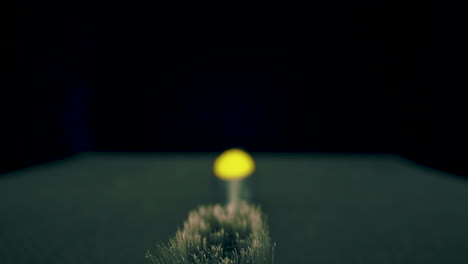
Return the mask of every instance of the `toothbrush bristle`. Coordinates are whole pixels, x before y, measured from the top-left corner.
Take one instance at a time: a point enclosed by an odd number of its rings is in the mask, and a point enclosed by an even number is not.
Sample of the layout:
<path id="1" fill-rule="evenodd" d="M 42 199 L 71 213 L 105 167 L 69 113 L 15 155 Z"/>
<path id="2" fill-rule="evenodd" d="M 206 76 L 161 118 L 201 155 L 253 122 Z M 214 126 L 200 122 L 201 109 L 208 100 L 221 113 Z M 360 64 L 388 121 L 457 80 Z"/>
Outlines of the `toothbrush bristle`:
<path id="1" fill-rule="evenodd" d="M 154 264 L 216 264 L 220 263 L 225 264 L 269 264 L 273 263 L 273 252 L 274 246 L 271 241 L 265 219 L 259 207 L 251 205 L 246 202 L 239 203 L 239 209 L 234 215 L 230 214 L 228 209 L 224 206 L 216 205 L 201 206 L 197 209 L 190 212 L 188 218 L 184 223 L 183 228 L 178 230 L 173 238 L 170 239 L 168 244 L 158 244 L 155 254 L 147 253 L 147 257 Z"/>

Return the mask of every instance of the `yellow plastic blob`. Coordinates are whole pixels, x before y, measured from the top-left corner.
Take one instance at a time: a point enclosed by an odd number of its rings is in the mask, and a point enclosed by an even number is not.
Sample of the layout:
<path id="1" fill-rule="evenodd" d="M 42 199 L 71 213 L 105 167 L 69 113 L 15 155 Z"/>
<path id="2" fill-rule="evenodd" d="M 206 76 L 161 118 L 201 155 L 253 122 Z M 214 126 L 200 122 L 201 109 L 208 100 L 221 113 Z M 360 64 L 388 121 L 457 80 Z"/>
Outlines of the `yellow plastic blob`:
<path id="1" fill-rule="evenodd" d="M 213 169 L 216 176 L 221 179 L 226 180 L 236 180 L 245 178 L 252 174 L 255 169 L 255 163 L 252 157 L 246 152 L 240 149 L 229 149 L 220 154 L 215 160 Z"/>

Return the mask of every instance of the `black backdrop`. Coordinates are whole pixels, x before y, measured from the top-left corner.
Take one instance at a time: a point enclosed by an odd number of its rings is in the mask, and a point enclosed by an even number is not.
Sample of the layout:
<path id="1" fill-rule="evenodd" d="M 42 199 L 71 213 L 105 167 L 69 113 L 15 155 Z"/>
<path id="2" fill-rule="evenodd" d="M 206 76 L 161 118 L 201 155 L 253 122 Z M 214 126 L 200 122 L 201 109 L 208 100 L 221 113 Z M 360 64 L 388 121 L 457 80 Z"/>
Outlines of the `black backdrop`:
<path id="1" fill-rule="evenodd" d="M 368 1 L 324 1 L 298 5 L 280 2 L 249 3 L 213 1 L 209 3 L 172 4 L 140 1 L 124 2 L 114 1 L 102 2 L 62 0 L 45 2 L 35 1 L 16 3 L 9 19 L 12 38 L 6 38 L 12 60 L 3 83 L 1 171 L 6 171 L 87 151 L 220 151 L 231 146 L 241 146 L 251 151 L 320 152 L 385 152 L 401 154 L 430 166 L 467 176 L 467 131 L 464 127 L 465 98 L 460 94 L 464 84 L 462 71 L 458 64 L 461 48 L 457 8 L 445 5 L 440 1 L 400 2 Z"/>

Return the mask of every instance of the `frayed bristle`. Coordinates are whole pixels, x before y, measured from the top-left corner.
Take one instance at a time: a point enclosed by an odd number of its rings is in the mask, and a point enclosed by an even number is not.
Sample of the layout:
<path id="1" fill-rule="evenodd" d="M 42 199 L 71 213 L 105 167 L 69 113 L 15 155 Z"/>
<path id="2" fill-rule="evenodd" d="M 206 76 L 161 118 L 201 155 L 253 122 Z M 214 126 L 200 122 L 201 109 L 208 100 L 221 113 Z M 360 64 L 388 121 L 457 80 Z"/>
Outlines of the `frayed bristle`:
<path id="1" fill-rule="evenodd" d="M 228 209 L 224 206 L 218 205 L 201 206 L 197 209 L 189 213 L 189 217 L 184 224 L 183 229 L 177 231 L 175 237 L 171 238 L 168 244 L 161 244 L 157 246 L 155 254 L 147 253 L 147 258 L 154 264 L 269 264 L 273 263 L 273 252 L 274 246 L 271 241 L 265 219 L 260 209 L 245 202 L 239 204 L 238 211 L 234 214 L 230 214 Z"/>

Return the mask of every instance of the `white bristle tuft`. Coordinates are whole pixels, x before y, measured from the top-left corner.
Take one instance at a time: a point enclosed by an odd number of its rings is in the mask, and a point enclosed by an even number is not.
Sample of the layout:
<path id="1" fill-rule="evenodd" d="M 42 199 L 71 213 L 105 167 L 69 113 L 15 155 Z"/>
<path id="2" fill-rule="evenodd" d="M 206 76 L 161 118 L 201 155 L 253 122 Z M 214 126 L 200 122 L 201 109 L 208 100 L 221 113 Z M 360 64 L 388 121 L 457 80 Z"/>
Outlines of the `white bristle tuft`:
<path id="1" fill-rule="evenodd" d="M 154 264 L 265 264 L 269 264 L 273 263 L 273 254 L 274 246 L 271 241 L 265 219 L 260 209 L 245 202 L 241 202 L 236 213 L 232 215 L 226 207 L 219 205 L 202 206 L 195 210 L 190 212 L 188 218 L 185 222 L 182 230 L 177 231 L 175 237 L 171 238 L 167 245 L 161 244 L 157 246 L 155 256 L 148 251 L 147 258 Z"/>

